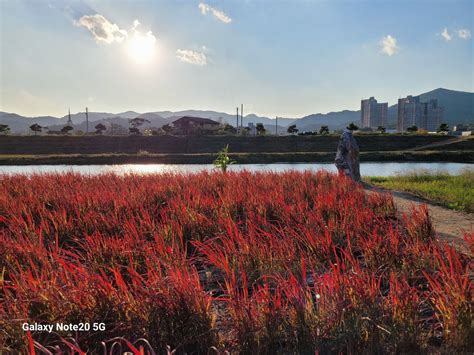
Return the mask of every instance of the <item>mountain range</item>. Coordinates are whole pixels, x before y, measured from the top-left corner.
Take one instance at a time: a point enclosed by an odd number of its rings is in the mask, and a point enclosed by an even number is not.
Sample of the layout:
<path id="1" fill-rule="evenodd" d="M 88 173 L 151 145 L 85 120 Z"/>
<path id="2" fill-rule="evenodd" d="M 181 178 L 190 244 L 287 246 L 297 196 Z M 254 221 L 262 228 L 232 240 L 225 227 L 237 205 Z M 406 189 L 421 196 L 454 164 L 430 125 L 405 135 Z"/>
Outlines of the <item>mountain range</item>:
<path id="1" fill-rule="evenodd" d="M 97 112 L 89 112 L 89 131 L 93 131 L 97 123 L 102 123 L 109 127 L 112 123 L 118 125 L 127 130 L 129 126 L 129 119 L 137 117 L 143 117 L 151 122 L 143 124 L 143 128 L 150 127 L 160 127 L 173 121 L 183 116 L 194 116 L 208 118 L 235 126 L 236 122 L 236 115 L 208 110 L 186 110 L 184 111 L 163 111 L 140 113 L 133 111 L 128 111 L 119 113 Z M 444 107 L 444 122 L 451 126 L 461 123 L 474 123 L 474 93 L 439 88 L 419 95 L 422 102 L 437 98 L 439 105 Z M 300 118 L 278 118 L 278 132 L 285 131 L 287 126 L 295 124 L 300 131 L 312 131 L 317 130 L 323 125 L 328 126 L 331 130 L 343 128 L 351 122 L 358 124 L 360 120 L 360 111 L 342 110 L 344 111 L 311 114 Z M 51 116 L 25 117 L 14 113 L 0 112 L 0 124 L 5 124 L 9 126 L 12 133 L 26 133 L 30 132 L 29 128 L 32 124 L 36 123 L 51 130 L 59 130 L 66 124 L 68 119 L 67 115 L 59 118 Z M 244 116 L 243 122 L 245 126 L 250 122 L 255 123 L 262 123 L 272 133 L 275 129 L 275 119 L 267 117 L 251 114 Z M 71 115 L 72 122 L 75 130 L 86 131 L 85 112 L 79 112 Z M 387 128 L 395 128 L 397 113 L 397 104 L 389 106 Z"/>

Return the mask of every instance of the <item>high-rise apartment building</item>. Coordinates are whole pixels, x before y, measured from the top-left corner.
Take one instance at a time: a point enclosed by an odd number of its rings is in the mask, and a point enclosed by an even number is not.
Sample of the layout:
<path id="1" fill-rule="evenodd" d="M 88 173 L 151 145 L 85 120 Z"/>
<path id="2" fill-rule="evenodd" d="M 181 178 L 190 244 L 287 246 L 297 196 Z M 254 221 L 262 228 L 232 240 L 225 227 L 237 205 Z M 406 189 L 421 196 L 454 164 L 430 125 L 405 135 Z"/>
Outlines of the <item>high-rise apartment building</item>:
<path id="1" fill-rule="evenodd" d="M 443 120 L 444 111 L 444 107 L 438 106 L 438 103 L 436 99 L 432 99 L 427 103 L 426 104 L 426 130 L 431 131 L 436 131 L 442 122 Z"/>
<path id="2" fill-rule="evenodd" d="M 399 131 L 406 131 L 408 127 L 416 126 L 420 128 L 422 117 L 422 106 L 419 100 L 419 97 L 414 97 L 410 95 L 405 98 L 398 99 L 398 106 L 397 129 Z"/>
<path id="3" fill-rule="evenodd" d="M 398 99 L 398 107 L 397 130 L 400 131 L 406 131 L 408 127 L 415 126 L 419 129 L 422 129 L 430 131 L 435 131 L 440 124 L 443 118 L 444 108 L 439 106 L 436 99 L 433 99 L 428 102 L 421 102 L 419 96 L 412 96 L 410 95 L 405 98 Z"/>
<path id="4" fill-rule="evenodd" d="M 373 97 L 369 97 L 371 98 L 365 100 L 361 100 L 361 124 L 362 128 L 376 128 L 379 126 L 385 126 L 387 122 L 388 103 L 377 103 L 377 100 Z"/>

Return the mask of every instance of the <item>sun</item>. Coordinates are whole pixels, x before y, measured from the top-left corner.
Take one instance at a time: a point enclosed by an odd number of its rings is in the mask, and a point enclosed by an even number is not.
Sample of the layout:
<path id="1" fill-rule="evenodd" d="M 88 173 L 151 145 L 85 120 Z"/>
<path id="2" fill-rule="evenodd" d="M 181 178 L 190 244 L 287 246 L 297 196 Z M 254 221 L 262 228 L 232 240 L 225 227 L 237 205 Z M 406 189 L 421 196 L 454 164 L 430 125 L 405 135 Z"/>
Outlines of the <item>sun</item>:
<path id="1" fill-rule="evenodd" d="M 156 50 L 156 38 L 150 31 L 144 34 L 140 33 L 135 33 L 132 38 L 128 39 L 128 45 L 127 50 L 130 57 L 134 62 L 141 65 L 149 63 L 153 60 Z"/>

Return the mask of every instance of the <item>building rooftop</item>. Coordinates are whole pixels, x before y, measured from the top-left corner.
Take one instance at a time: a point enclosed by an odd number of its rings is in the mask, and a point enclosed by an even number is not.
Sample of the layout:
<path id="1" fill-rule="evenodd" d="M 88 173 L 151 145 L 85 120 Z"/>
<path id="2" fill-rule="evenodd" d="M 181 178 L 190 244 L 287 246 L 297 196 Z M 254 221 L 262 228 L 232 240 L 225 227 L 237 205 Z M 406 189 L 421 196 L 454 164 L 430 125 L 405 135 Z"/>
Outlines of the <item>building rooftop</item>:
<path id="1" fill-rule="evenodd" d="M 206 118 L 196 117 L 188 116 L 184 116 L 172 122 L 174 125 L 178 124 L 178 125 L 192 122 L 202 124 L 219 125 L 219 123 L 213 120 Z"/>

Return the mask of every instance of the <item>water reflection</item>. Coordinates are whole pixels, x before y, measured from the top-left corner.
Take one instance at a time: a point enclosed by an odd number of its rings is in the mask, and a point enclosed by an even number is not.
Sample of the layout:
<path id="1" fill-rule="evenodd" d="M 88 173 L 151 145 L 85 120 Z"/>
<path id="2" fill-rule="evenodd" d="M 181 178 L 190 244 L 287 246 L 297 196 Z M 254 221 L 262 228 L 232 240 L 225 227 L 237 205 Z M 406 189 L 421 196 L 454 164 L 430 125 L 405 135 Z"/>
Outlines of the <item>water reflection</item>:
<path id="1" fill-rule="evenodd" d="M 13 174 L 49 173 L 56 172 L 74 172 L 84 174 L 90 174 L 94 175 L 104 173 L 115 173 L 120 175 L 130 173 L 149 174 L 167 172 L 174 172 L 191 173 L 205 170 L 210 171 L 216 168 L 211 164 L 180 165 L 170 164 L 125 164 L 121 165 L 40 165 L 18 166 L 0 166 L 0 173 Z M 367 176 L 390 176 L 406 172 L 421 171 L 427 171 L 431 172 L 442 171 L 452 174 L 458 174 L 464 169 L 474 169 L 474 164 L 464 163 L 400 162 L 365 162 L 361 164 L 361 174 Z M 336 169 L 333 163 L 275 163 L 273 164 L 240 164 L 232 165 L 228 170 L 235 171 L 245 170 L 252 171 L 273 171 L 278 172 L 290 170 L 303 171 L 307 170 L 316 171 L 321 169 L 335 173 Z"/>

